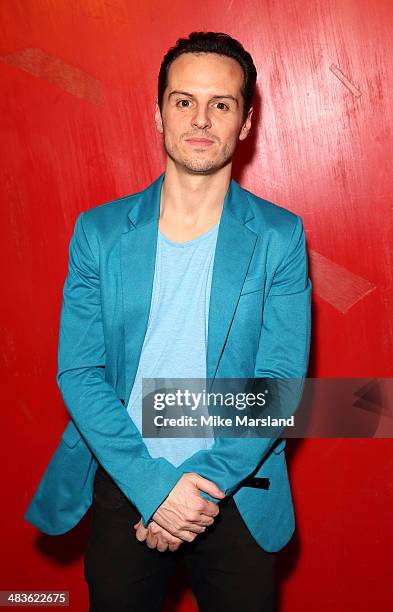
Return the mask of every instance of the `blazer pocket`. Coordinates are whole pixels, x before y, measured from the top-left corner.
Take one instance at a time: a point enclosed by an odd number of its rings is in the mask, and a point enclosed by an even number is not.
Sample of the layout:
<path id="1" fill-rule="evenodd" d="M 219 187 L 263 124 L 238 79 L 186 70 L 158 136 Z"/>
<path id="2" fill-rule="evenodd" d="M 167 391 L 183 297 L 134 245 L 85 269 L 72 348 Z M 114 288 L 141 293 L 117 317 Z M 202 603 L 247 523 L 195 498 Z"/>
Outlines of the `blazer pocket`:
<path id="1" fill-rule="evenodd" d="M 81 438 L 81 435 L 78 430 L 74 424 L 72 420 L 70 420 L 65 430 L 62 435 L 61 439 L 69 448 L 73 448 L 78 443 Z"/>
<path id="2" fill-rule="evenodd" d="M 263 289 L 265 284 L 265 280 L 263 277 L 257 276 L 259 277 L 255 277 L 247 278 L 244 282 L 240 295 L 244 295 L 252 292 L 259 291 Z"/>

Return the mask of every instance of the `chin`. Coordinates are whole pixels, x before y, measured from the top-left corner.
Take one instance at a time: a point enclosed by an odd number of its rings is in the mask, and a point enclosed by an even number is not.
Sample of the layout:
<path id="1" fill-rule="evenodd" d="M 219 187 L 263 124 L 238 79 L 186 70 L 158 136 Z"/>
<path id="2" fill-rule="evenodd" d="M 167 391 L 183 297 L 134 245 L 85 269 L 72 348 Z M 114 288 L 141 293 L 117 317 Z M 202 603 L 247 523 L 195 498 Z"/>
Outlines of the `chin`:
<path id="1" fill-rule="evenodd" d="M 191 159 L 183 159 L 183 165 L 188 168 L 192 172 L 199 174 L 211 174 L 219 170 L 232 161 L 232 157 L 225 157 L 224 159 L 218 160 L 217 159 L 213 160 Z"/>
<path id="2" fill-rule="evenodd" d="M 188 161 L 183 161 L 182 165 L 191 173 L 198 174 L 210 174 L 218 170 L 221 166 L 214 162 L 206 162 L 202 163 L 198 160 L 199 161 L 192 161 L 186 160 Z"/>

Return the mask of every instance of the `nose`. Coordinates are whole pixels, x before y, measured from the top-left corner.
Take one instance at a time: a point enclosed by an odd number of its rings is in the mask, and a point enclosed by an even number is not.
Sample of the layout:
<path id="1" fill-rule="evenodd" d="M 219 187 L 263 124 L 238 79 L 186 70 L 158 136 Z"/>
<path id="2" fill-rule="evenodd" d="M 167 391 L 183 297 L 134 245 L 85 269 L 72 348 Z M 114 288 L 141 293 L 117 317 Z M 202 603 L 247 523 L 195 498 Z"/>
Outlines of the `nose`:
<path id="1" fill-rule="evenodd" d="M 197 128 L 202 129 L 210 128 L 212 124 L 208 113 L 208 109 L 202 105 L 197 105 L 195 113 L 192 119 L 192 126 Z"/>

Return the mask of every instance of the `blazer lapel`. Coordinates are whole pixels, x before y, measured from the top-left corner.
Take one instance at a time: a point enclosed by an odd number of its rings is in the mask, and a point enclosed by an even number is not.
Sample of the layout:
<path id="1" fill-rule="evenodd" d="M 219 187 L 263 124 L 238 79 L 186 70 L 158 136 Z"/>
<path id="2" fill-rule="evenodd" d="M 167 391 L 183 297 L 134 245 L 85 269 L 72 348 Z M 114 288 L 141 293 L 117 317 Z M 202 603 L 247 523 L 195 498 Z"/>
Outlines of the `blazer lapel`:
<path id="1" fill-rule="evenodd" d="M 128 400 L 136 373 L 147 328 L 152 294 L 156 254 L 161 188 L 166 173 L 162 173 L 148 188 L 135 196 L 129 213 L 130 227 L 121 237 L 121 272 L 122 276 L 125 342 L 126 386 L 126 396 Z M 207 378 L 214 378 L 230 327 L 233 316 L 255 247 L 257 235 L 245 225 L 254 216 L 245 191 L 232 179 L 225 198 L 219 226 L 213 269 L 209 313 L 207 361 Z"/>
<path id="2" fill-rule="evenodd" d="M 207 362 L 207 378 L 214 378 L 216 373 L 221 356 L 241 291 L 254 250 L 258 235 L 245 226 L 254 216 L 245 191 L 232 179 L 225 198 L 219 226 L 213 270 L 209 312 Z"/>
<path id="3" fill-rule="evenodd" d="M 130 229 L 121 236 L 121 268 L 123 292 L 123 305 L 125 344 L 125 378 L 127 404 L 137 370 L 143 343 L 146 332 L 150 308 L 154 276 L 161 189 L 164 177 L 164 173 L 146 189 L 135 197 L 133 205 L 128 214 L 131 225 Z"/>

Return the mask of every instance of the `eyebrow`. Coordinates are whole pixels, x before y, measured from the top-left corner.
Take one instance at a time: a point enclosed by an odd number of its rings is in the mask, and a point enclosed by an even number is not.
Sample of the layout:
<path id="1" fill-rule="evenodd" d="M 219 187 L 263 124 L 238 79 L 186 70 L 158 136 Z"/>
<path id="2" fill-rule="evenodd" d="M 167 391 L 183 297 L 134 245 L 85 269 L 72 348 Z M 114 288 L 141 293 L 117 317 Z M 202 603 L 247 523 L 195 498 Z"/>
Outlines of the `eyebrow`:
<path id="1" fill-rule="evenodd" d="M 233 100 L 238 106 L 238 100 L 233 96 L 226 94 L 222 94 L 224 95 L 218 95 L 212 96 L 211 100 L 212 99 L 223 99 L 221 98 Z M 192 94 L 184 91 L 174 90 L 168 94 L 168 100 L 171 96 L 176 94 L 185 95 L 192 98 L 196 97 Z"/>

